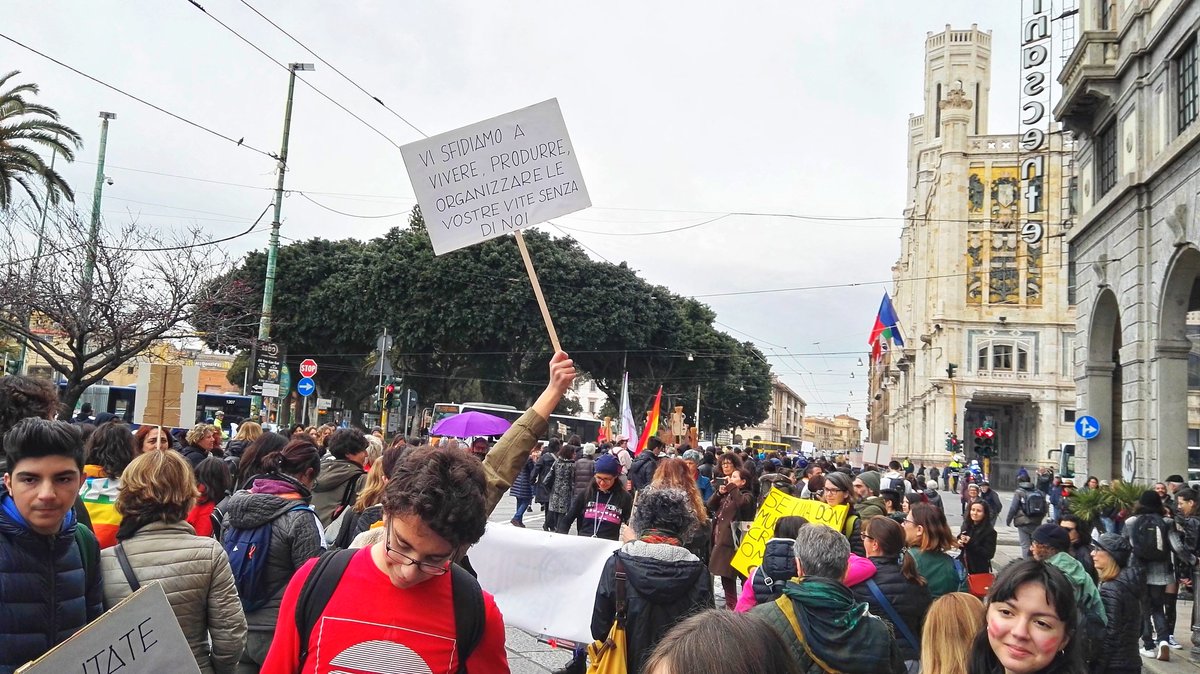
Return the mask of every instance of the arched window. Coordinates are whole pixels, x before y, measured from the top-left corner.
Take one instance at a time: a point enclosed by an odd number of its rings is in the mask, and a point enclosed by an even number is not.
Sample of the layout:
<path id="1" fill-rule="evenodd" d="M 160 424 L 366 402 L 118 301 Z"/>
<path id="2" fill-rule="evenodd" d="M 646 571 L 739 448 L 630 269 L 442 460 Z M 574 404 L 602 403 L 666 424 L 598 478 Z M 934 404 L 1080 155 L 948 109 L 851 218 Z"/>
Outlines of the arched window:
<path id="1" fill-rule="evenodd" d="M 1012 357 L 1013 353 L 1013 347 L 1009 344 L 994 344 L 992 347 L 992 370 L 1011 371 L 1012 369 L 1013 361 Z"/>

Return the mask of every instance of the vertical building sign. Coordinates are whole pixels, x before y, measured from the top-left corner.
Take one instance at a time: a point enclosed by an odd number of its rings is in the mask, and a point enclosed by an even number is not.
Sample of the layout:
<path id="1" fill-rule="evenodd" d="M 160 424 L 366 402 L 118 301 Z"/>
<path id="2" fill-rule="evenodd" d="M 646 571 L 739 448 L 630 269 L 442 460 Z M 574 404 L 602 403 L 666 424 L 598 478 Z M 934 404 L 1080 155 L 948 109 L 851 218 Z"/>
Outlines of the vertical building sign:
<path id="1" fill-rule="evenodd" d="M 1021 0 L 1021 55 L 1020 60 L 1021 78 L 1020 103 L 1019 174 L 1021 193 L 1021 209 L 1024 215 L 1021 230 L 1022 239 L 1028 244 L 1038 244 L 1044 236 L 1049 200 L 1046 194 L 1049 182 L 1046 178 L 1050 155 L 1052 65 L 1051 52 L 1052 45 L 1051 26 L 1052 0 Z"/>

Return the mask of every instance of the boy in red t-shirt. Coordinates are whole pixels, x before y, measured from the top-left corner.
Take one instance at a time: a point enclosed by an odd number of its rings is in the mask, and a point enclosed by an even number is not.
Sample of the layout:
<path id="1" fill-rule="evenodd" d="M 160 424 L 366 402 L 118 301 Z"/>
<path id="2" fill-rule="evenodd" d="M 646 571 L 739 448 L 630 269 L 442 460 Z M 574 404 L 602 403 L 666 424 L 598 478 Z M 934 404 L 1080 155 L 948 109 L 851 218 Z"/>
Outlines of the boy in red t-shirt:
<path id="1" fill-rule="evenodd" d="M 309 635 L 306 658 L 300 662 L 301 642 L 296 623 L 298 596 L 318 560 L 309 560 L 293 577 L 284 593 L 274 640 L 261 670 L 262 674 L 325 674 L 333 672 L 369 673 L 396 670 L 442 674 L 490 674 L 508 672 L 503 619 L 491 595 L 483 592 L 483 633 L 467 660 L 465 669 L 459 666 L 450 564 L 454 554 L 478 541 L 486 525 L 485 480 L 479 461 L 463 451 L 424 447 L 407 452 L 387 485 L 383 502 L 385 541 L 355 552 Z"/>

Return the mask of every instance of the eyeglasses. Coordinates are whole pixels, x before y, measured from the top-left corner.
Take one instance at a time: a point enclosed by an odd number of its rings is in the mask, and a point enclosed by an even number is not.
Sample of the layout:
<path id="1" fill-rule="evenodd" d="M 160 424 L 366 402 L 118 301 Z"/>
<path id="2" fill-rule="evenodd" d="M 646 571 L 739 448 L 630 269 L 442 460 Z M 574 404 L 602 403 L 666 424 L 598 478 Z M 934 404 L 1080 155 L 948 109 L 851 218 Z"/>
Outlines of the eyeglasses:
<path id="1" fill-rule="evenodd" d="M 450 559 L 437 565 L 427 562 L 420 561 L 390 547 L 391 528 L 390 527 L 390 522 L 385 524 L 388 532 L 385 541 L 385 552 L 390 559 L 398 564 L 405 566 L 409 566 L 416 565 L 420 571 L 428 575 L 435 576 L 443 575 L 449 570 Z"/>
<path id="2" fill-rule="evenodd" d="M 1060 525 L 1061 527 L 1062 528 L 1068 531 L 1075 531 L 1078 529 L 1074 526 L 1066 526 Z"/>
<path id="3" fill-rule="evenodd" d="M 838 488 L 834 486 L 827 485 L 824 487 L 824 491 L 829 492 L 845 492 L 846 490 Z"/>
<path id="4" fill-rule="evenodd" d="M 909 519 L 906 519 L 901 522 L 902 526 L 916 526 L 915 522 Z"/>
<path id="5" fill-rule="evenodd" d="M 873 537 L 865 533 L 860 535 L 861 539 L 866 540 L 875 540 L 874 537 Z"/>
<path id="6" fill-rule="evenodd" d="M 616 479 L 615 476 L 602 476 L 598 474 L 595 477 L 596 482 L 602 484 L 610 484 L 614 483 Z"/>

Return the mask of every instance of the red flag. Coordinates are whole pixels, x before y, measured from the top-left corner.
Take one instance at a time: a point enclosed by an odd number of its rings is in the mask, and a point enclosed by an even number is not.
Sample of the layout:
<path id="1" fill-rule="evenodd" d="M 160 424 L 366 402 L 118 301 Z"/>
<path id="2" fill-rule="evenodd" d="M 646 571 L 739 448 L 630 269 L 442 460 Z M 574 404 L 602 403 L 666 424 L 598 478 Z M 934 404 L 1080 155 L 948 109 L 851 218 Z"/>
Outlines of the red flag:
<path id="1" fill-rule="evenodd" d="M 650 438 L 655 436 L 658 429 L 662 391 L 662 386 L 659 387 L 647 424 L 640 438 L 634 454 L 640 453 L 646 446 Z"/>

